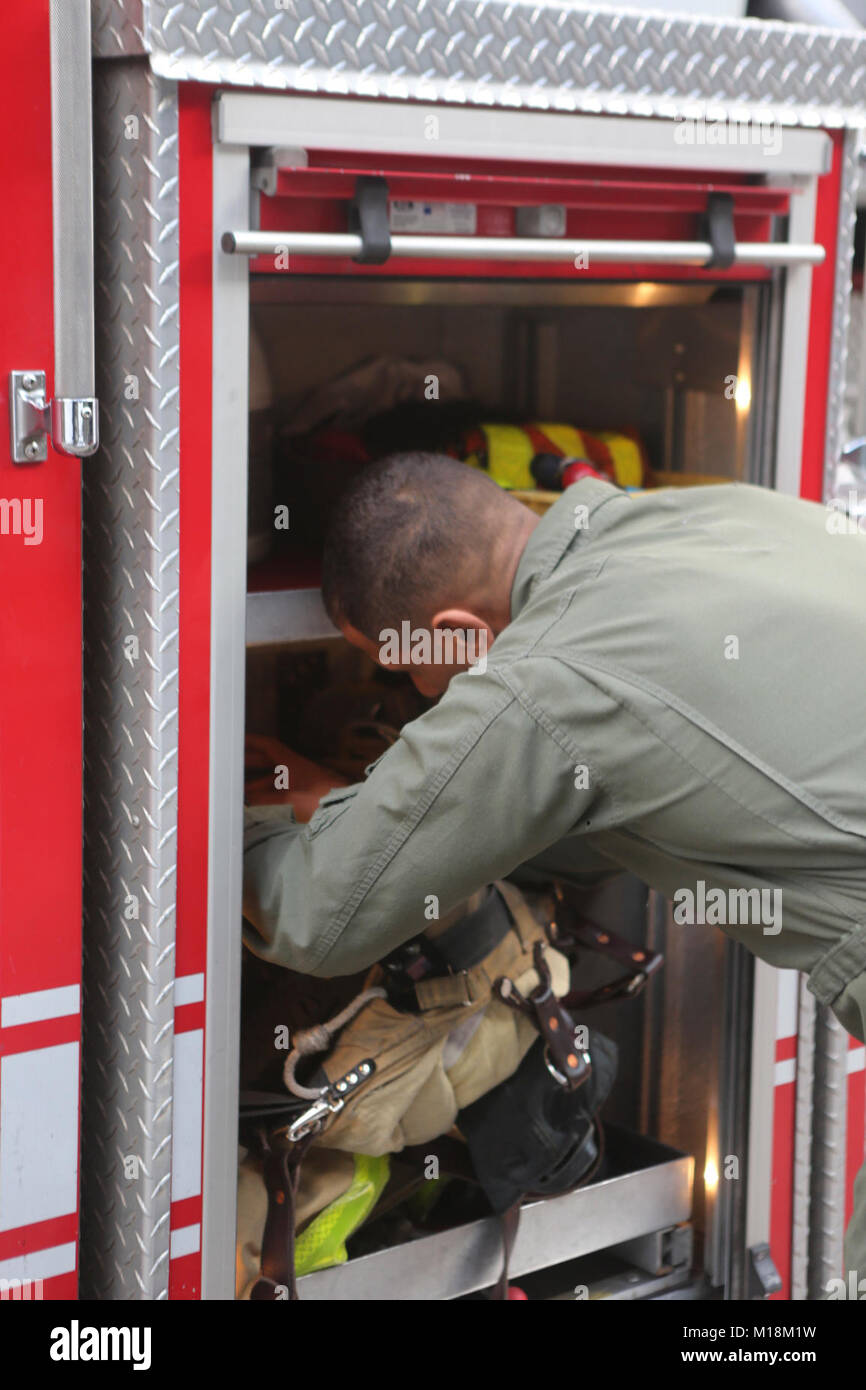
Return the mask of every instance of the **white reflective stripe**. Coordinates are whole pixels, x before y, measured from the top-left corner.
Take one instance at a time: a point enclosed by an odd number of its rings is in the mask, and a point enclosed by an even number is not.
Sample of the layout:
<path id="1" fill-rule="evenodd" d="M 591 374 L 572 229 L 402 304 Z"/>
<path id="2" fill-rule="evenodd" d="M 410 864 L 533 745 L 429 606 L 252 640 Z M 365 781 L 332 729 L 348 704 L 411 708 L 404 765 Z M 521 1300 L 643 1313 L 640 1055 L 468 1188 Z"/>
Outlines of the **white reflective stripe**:
<path id="1" fill-rule="evenodd" d="M 201 1193 L 201 1145 L 202 1135 L 203 1029 L 196 1029 L 175 1034 L 174 1043 L 172 1121 L 173 1119 L 171 1195 L 172 1203 Z"/>
<path id="2" fill-rule="evenodd" d="M 199 1223 L 192 1225 L 172 1230 L 170 1234 L 170 1260 L 198 1252 L 200 1248 L 201 1227 Z"/>
<path id="3" fill-rule="evenodd" d="M 15 1279 L 24 1280 L 47 1279 L 64 1274 L 74 1272 L 76 1265 L 76 1247 L 75 1242 L 25 1253 L 0 1262 L 0 1279 Z"/>
<path id="4" fill-rule="evenodd" d="M 8 1230 L 75 1212 L 77 1204 L 79 1059 L 78 1042 L 69 1043 L 5 1056 L 0 1063 L 0 1230 Z"/>
<path id="5" fill-rule="evenodd" d="M 847 1054 L 846 1065 L 848 1074 L 859 1072 L 866 1069 L 866 1047 L 852 1048 Z"/>
<path id="6" fill-rule="evenodd" d="M 775 1063 L 774 1085 L 777 1086 L 790 1083 L 794 1081 L 796 1077 L 796 1058 L 790 1058 L 779 1061 Z"/>
<path id="7" fill-rule="evenodd" d="M 203 1001 L 204 997 L 204 973 L 198 973 L 178 977 L 175 981 L 174 992 L 174 1003 L 175 1007 Z"/>
<path id="8" fill-rule="evenodd" d="M 5 997 L 0 1004 L 0 1027 L 10 1027 L 80 1013 L 80 986 L 75 984 L 66 986 Z"/>
<path id="9" fill-rule="evenodd" d="M 798 1035 L 799 972 L 791 969 L 778 970 L 777 1014 L 776 1040 Z"/>

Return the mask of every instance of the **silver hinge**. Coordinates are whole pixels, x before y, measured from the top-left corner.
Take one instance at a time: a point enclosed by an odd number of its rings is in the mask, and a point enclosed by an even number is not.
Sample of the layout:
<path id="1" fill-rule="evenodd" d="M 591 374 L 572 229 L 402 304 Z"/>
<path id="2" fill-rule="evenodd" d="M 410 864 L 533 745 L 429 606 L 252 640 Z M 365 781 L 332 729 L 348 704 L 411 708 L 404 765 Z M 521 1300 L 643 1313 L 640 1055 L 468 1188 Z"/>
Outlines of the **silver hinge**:
<path id="1" fill-rule="evenodd" d="M 55 398 L 49 402 L 46 398 L 46 379 L 44 371 L 12 371 L 9 376 L 10 444 L 13 462 L 28 464 L 46 460 L 49 435 L 55 450 L 76 457 L 86 457 L 95 452 L 99 442 L 98 419 L 98 401 L 94 398 Z"/>

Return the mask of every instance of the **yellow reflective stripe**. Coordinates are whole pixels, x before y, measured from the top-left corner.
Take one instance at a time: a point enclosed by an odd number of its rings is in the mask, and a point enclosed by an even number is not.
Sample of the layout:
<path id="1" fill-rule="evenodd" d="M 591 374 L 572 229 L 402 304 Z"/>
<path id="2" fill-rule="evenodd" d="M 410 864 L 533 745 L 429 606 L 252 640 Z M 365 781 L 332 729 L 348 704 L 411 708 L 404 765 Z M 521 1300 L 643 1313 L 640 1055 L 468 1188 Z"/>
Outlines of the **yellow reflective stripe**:
<path id="1" fill-rule="evenodd" d="M 295 1271 L 297 1277 L 347 1261 L 346 1240 L 362 1223 L 373 1209 L 389 1178 L 390 1166 L 388 1155 L 374 1156 L 354 1154 L 354 1177 L 348 1189 L 314 1218 L 304 1231 L 295 1238 Z"/>
<path id="2" fill-rule="evenodd" d="M 540 430 L 567 456 L 588 456 L 584 439 L 580 430 L 568 424 L 556 423 L 534 423 L 536 428 Z"/>
<path id="3" fill-rule="evenodd" d="M 613 458 L 616 482 L 623 487 L 633 486 L 638 487 L 643 485 L 642 462 L 640 447 L 633 440 L 622 434 L 601 431 L 597 437 L 606 444 Z"/>

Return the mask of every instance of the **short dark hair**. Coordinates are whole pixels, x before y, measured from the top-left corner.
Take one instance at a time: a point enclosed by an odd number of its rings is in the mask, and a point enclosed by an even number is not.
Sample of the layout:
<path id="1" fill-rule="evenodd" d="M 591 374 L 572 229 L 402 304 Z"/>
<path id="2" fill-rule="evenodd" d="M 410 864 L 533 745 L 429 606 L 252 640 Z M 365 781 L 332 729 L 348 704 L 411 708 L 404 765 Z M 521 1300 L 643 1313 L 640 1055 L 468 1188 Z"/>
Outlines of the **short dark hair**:
<path id="1" fill-rule="evenodd" d="M 332 622 L 346 622 L 372 640 L 378 640 L 380 632 L 404 619 L 423 627 L 438 607 L 464 599 L 467 576 L 484 566 L 477 545 L 491 510 L 512 500 L 483 472 L 446 455 L 423 452 L 395 453 L 366 468 L 339 497 L 329 519 L 323 554 L 322 597 Z"/>

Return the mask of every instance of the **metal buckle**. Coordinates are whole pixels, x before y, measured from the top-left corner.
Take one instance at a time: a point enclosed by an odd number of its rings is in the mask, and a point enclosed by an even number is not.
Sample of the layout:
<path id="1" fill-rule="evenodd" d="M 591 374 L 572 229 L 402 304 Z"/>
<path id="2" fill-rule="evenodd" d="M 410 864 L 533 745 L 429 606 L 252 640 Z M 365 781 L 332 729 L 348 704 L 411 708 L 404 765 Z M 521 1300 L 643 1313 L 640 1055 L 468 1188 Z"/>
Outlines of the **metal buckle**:
<path id="1" fill-rule="evenodd" d="M 544 1049 L 543 1058 L 545 1066 L 551 1076 L 556 1080 L 558 1084 L 564 1087 L 570 1087 L 570 1080 L 561 1073 L 554 1065 L 550 1059 L 549 1050 L 549 1045 L 546 1045 Z M 590 1054 L 583 1049 L 580 1053 L 586 1065 L 591 1066 L 591 1059 Z"/>
<path id="2" fill-rule="evenodd" d="M 357 1089 L 375 1073 L 376 1067 L 373 1058 L 367 1058 L 337 1081 L 324 1088 L 319 1097 L 290 1125 L 285 1129 L 288 1142 L 293 1143 L 321 1129 L 326 1118 L 330 1115 L 337 1114 L 344 1106 L 346 1101 Z"/>
<path id="3" fill-rule="evenodd" d="M 287 1138 L 290 1143 L 296 1142 L 321 1128 L 324 1118 L 330 1114 L 337 1113 L 345 1103 L 341 1100 L 335 1103 L 329 1100 L 325 1095 L 299 1116 L 287 1129 Z"/>

